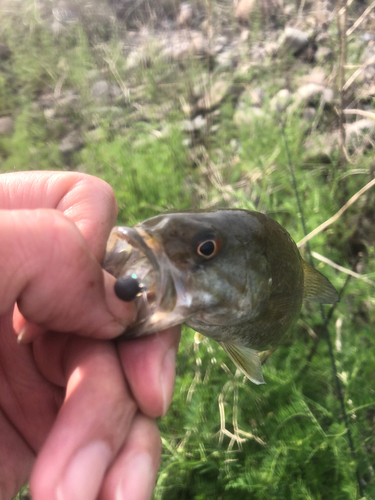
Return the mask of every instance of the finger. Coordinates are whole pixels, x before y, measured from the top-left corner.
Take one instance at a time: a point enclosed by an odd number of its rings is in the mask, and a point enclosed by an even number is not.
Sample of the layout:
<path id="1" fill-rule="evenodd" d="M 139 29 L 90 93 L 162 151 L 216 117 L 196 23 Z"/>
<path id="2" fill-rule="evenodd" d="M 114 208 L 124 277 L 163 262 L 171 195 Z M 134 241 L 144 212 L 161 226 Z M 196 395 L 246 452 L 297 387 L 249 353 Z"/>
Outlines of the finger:
<path id="1" fill-rule="evenodd" d="M 74 224 L 68 218 L 55 210 L 19 210 L 3 212 L 0 222 L 0 233 L 2 237 L 2 244 L 0 248 L 0 314 L 4 314 L 17 301 L 20 312 L 28 322 L 36 324 L 40 327 L 60 331 L 74 331 L 80 334 L 105 338 L 118 336 L 134 320 L 136 313 L 134 303 L 126 303 L 116 297 L 113 290 L 115 279 L 103 272 L 97 260 L 91 251 L 86 241 Z"/>
<path id="2" fill-rule="evenodd" d="M 109 233 L 115 222 L 117 214 L 117 205 L 112 188 L 106 183 L 100 179 L 86 174 L 69 172 L 42 172 L 21 172 L 4 174 L 0 174 L 0 207 L 4 209 L 23 209 L 56 208 L 73 220 L 84 236 L 95 255 L 101 261 L 104 254 L 105 246 Z"/>
<path id="3" fill-rule="evenodd" d="M 97 498 L 105 473 L 124 442 L 127 436 L 136 411 L 136 405 L 126 386 L 116 350 L 112 343 L 95 341 L 71 336 L 63 357 L 54 348 L 54 343 L 47 343 L 43 357 L 55 358 L 57 365 L 60 361 L 61 371 L 68 380 L 66 398 L 55 423 L 40 453 L 31 476 L 30 482 L 32 495 L 35 500 L 75 500 L 82 499 L 89 500 Z"/>
<path id="4" fill-rule="evenodd" d="M 142 412 L 147 415 L 154 418 L 165 415 L 169 406 L 173 392 L 175 376 L 175 362 L 180 336 L 180 325 L 161 332 L 138 340 L 122 341 L 118 343 L 118 348 L 124 371 L 132 392 Z"/>
<path id="5" fill-rule="evenodd" d="M 52 426 L 57 412 L 63 401 L 65 391 L 51 384 L 36 367 L 32 349 L 32 346 L 18 346 L 12 333 L 11 324 L 12 316 L 11 311 L 1 318 L 0 353 L 0 406 L 9 420 L 15 427 L 33 451 L 38 450 L 46 438 L 46 434 Z"/>
<path id="6" fill-rule="evenodd" d="M 34 453 L 2 411 L 0 411 L 0 427 L 2 431 L 0 435 L 0 500 L 6 500 L 15 497 L 23 485 L 27 482 L 35 457 Z"/>
<path id="7" fill-rule="evenodd" d="M 155 421 L 138 412 L 134 420 L 129 434 L 122 449 L 116 458 L 107 475 L 99 497 L 100 500 L 148 500 L 151 498 L 159 466 L 161 450 L 161 442 L 157 425 Z"/>

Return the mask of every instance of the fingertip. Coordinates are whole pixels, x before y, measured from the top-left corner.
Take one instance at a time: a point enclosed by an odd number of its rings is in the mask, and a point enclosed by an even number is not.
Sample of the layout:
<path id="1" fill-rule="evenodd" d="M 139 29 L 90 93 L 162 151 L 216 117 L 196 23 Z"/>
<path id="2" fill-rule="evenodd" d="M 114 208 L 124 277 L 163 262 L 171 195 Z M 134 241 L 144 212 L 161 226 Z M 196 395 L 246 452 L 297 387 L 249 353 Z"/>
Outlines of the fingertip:
<path id="1" fill-rule="evenodd" d="M 138 413 L 134 419 L 131 431 L 108 474 L 99 497 L 101 500 L 109 498 L 116 498 L 116 500 L 149 500 L 152 496 L 158 469 L 160 464 L 161 448 L 161 441 L 159 432 L 155 420 Z"/>
<path id="2" fill-rule="evenodd" d="M 175 326 L 162 332 L 157 333 L 144 338 L 134 340 L 119 342 L 119 348 L 120 358 L 122 362 L 124 371 L 126 375 L 134 397 L 143 413 L 153 418 L 159 417 L 165 415 L 170 404 L 173 393 L 175 377 L 175 363 L 180 337 L 180 326 Z"/>
<path id="3" fill-rule="evenodd" d="M 162 365 L 160 375 L 160 381 L 162 396 L 162 404 L 163 402 L 161 417 L 165 416 L 167 412 L 173 395 L 175 376 L 175 364 L 177 353 L 175 347 L 171 347 L 165 355 Z"/>

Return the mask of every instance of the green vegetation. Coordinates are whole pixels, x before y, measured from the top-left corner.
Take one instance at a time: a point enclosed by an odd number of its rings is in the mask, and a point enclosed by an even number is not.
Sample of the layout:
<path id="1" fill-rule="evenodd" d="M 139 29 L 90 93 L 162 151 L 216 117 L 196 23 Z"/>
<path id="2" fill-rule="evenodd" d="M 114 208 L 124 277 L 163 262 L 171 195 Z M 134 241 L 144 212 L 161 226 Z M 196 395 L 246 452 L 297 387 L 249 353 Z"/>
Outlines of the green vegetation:
<path id="1" fill-rule="evenodd" d="M 32 9 L 33 2 L 24 1 L 24 9 L 12 9 L 12 3 L 0 15 L 0 42 L 8 45 L 12 56 L 0 61 L 0 116 L 13 115 L 15 133 L 0 136 L 0 171 L 39 169 L 66 169 L 83 171 L 101 177 L 113 186 L 119 203 L 119 224 L 131 224 L 168 209 L 227 206 L 261 210 L 279 221 L 298 242 L 304 236 L 292 180 L 283 133 L 289 148 L 309 232 L 336 213 L 352 195 L 373 178 L 373 149 L 350 151 L 351 162 L 341 163 L 338 146 L 322 159 L 310 157 L 305 140 L 322 134 L 331 135 L 336 117 L 333 109 L 318 109 L 312 123 L 302 119 L 300 106 L 280 116 L 271 106 L 271 97 L 297 75 L 311 73 L 311 62 L 281 54 L 265 57 L 259 65 L 246 65 L 247 52 L 239 69 L 222 73 L 214 68 L 208 78 L 209 60 L 191 57 L 181 61 L 164 61 L 157 47 L 157 36 L 144 47 L 144 61 L 132 68 L 120 45 L 126 35 L 125 28 L 113 27 L 109 35 L 77 23 L 67 27 L 64 36 L 54 36 L 42 15 Z M 375 498 L 375 403 L 374 296 L 371 284 L 352 278 L 328 326 L 355 449 L 355 461 L 351 451 L 318 305 L 305 307 L 288 343 L 278 349 L 264 365 L 266 385 L 258 387 L 244 380 L 218 345 L 208 340 L 194 345 L 193 332 L 184 326 L 178 361 L 175 396 L 168 415 L 159 422 L 163 441 L 163 457 L 154 497 L 158 500 L 223 499 L 250 498 L 256 500 L 352 500 L 360 497 L 356 475 L 357 468 L 366 499 Z M 310 241 L 312 250 L 349 269 L 358 257 L 369 279 L 375 277 L 374 260 L 375 231 L 368 226 L 374 223 L 374 195 L 369 190 L 333 224 Z M 264 114 L 237 126 L 234 122 L 238 96 L 235 91 L 220 103 L 220 112 L 207 113 L 207 125 L 198 131 L 187 132 L 182 125 L 188 106 L 193 106 L 204 92 L 222 77 L 236 89 L 262 88 L 265 95 Z M 121 91 L 104 101 L 92 98 L 94 83 L 104 79 Z M 316 260 L 317 266 L 340 291 L 347 275 Z M 67 134 L 79 131 L 79 146 L 64 152 L 60 144 Z M 358 64 L 361 53 L 354 43 L 348 45 L 350 64 Z M 266 38 L 259 25 L 248 43 L 255 43 L 254 37 Z M 338 46 L 334 23 L 330 28 L 332 47 Z M 366 260 L 355 251 L 359 243 Z"/>

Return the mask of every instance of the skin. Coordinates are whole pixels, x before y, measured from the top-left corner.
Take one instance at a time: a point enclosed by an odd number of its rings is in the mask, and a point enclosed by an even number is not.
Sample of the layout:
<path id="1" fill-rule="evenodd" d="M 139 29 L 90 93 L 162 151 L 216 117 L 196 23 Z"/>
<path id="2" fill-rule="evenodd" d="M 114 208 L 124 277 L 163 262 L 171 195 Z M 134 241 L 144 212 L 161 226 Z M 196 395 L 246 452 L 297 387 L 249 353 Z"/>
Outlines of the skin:
<path id="1" fill-rule="evenodd" d="M 115 221 L 117 210 L 112 189 L 100 179 L 76 173 L 26 172 L 0 175 L 0 231 L 2 243 L 0 249 L 0 500 L 10 500 L 29 479 L 33 500 L 134 500 L 145 500 L 151 497 L 160 457 L 160 436 L 154 419 L 167 411 L 173 391 L 176 355 L 179 338 L 178 326 L 143 339 L 119 343 L 111 341 L 135 319 L 134 304 L 120 301 L 113 292 L 114 278 L 103 271 L 100 266 L 109 232 Z"/>

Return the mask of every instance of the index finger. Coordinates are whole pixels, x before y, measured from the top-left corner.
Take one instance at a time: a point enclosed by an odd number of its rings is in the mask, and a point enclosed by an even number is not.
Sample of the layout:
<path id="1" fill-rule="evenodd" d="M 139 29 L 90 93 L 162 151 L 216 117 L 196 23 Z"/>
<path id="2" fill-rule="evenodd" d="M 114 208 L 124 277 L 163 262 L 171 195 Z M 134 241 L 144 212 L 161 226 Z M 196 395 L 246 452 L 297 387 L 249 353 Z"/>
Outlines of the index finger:
<path id="1" fill-rule="evenodd" d="M 107 183 L 98 178 L 83 173 L 67 172 L 54 172 L 35 171 L 31 172 L 21 172 L 0 174 L 0 209 L 26 209 L 49 208 L 57 209 L 73 220 L 85 238 L 98 260 L 102 260 L 109 233 L 115 222 L 117 214 L 117 205 L 113 190 Z"/>

